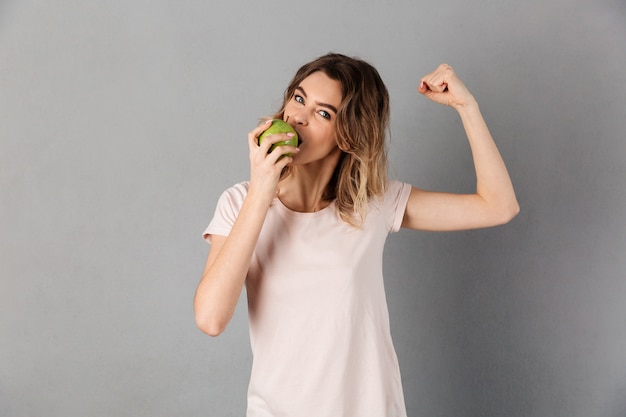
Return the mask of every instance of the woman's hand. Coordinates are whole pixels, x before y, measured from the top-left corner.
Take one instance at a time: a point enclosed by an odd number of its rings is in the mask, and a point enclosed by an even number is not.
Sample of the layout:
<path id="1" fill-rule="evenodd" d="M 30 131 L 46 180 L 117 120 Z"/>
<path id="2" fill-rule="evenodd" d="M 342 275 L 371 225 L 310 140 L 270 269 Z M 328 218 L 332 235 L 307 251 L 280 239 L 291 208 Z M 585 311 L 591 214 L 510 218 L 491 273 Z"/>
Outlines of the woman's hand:
<path id="1" fill-rule="evenodd" d="M 265 136 L 260 146 L 258 143 L 258 138 L 265 130 L 271 126 L 271 120 L 260 125 L 250 132 L 248 136 L 250 163 L 250 192 L 259 194 L 271 199 L 275 197 L 278 183 L 282 170 L 293 161 L 292 157 L 284 154 L 290 154 L 297 153 L 300 149 L 290 146 L 278 146 L 270 152 L 271 146 L 278 142 L 285 141 L 289 139 L 288 133 L 281 133 Z"/>
<path id="2" fill-rule="evenodd" d="M 467 106 L 469 104 L 475 104 L 475 99 L 455 73 L 451 66 L 442 63 L 436 70 L 421 78 L 421 82 L 418 88 L 418 92 L 435 102 L 453 107 L 458 110 L 461 107 Z"/>

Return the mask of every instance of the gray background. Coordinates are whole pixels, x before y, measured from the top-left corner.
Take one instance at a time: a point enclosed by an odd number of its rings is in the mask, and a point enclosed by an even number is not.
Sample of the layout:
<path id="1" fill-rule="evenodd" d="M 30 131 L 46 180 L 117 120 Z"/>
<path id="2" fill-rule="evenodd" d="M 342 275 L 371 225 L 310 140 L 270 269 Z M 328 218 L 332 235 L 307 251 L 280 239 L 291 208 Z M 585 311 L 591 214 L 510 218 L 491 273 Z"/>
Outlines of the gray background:
<path id="1" fill-rule="evenodd" d="M 443 62 L 452 64 L 478 100 L 511 172 L 523 211 L 510 225 L 487 230 L 440 234 L 403 231 L 390 237 L 385 256 L 387 294 L 409 416 L 626 417 L 626 222 L 624 218 L 626 165 L 626 6 L 622 0 L 554 1 L 483 1 L 449 0 L 270 2 L 197 1 L 0 1 L 0 416 L 242 416 L 251 357 L 243 302 L 227 332 L 214 340 L 195 329 L 191 302 L 209 247 L 200 238 L 223 188 L 248 177 L 246 134 L 260 118 L 275 111 L 288 80 L 302 63 L 331 50 L 366 58 L 380 70 L 392 96 L 391 174 L 424 188 L 458 192 L 472 191 L 472 161 L 455 111 L 435 105 L 416 93 L 419 78 Z"/>

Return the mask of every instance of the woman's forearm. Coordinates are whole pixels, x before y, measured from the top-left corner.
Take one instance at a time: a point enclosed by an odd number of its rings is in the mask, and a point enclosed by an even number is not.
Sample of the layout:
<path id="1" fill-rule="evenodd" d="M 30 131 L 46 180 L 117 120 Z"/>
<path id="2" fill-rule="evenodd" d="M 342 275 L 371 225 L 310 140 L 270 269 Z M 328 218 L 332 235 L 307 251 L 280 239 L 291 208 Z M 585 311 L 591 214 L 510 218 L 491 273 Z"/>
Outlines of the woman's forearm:
<path id="1" fill-rule="evenodd" d="M 475 100 L 471 100 L 467 103 L 456 108 L 461 118 L 472 152 L 477 180 L 476 192 L 494 212 L 500 213 L 506 218 L 513 218 L 519 211 L 519 207 L 508 171 Z"/>
<path id="2" fill-rule="evenodd" d="M 222 332 L 230 321 L 233 315 L 244 285 L 250 262 L 269 206 L 267 202 L 256 200 L 248 195 L 243 203 L 239 214 L 228 237 L 213 236 L 213 243 L 201 281 L 197 289 L 194 301 L 194 306 L 196 322 L 200 329 L 209 335 L 216 336 Z"/>

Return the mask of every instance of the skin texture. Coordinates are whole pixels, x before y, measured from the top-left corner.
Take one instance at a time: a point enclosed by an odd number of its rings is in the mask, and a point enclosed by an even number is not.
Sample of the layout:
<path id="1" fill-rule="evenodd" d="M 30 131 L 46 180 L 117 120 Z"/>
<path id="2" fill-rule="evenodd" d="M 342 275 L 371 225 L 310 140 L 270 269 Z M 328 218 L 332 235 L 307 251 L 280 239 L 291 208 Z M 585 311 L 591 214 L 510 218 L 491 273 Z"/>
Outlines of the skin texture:
<path id="1" fill-rule="evenodd" d="M 314 212 L 330 204 L 321 197 L 342 154 L 336 142 L 335 128 L 336 111 L 342 100 L 340 83 L 321 72 L 316 72 L 304 79 L 285 108 L 285 118 L 295 129 L 302 142 L 298 147 L 278 146 L 268 153 L 272 144 L 289 139 L 286 133 L 268 135 L 259 146 L 257 138 L 271 124 L 267 123 L 253 129 L 248 135 L 250 166 L 250 181 L 248 193 L 229 236 L 212 235 L 211 247 L 202 278 L 197 290 L 194 304 L 197 326 L 207 334 L 214 336 L 221 334 L 231 319 L 245 282 L 248 266 L 267 212 L 272 201 L 276 196 L 290 209 L 303 212 Z M 420 80 L 418 92 L 434 102 L 454 108 L 460 116 L 468 138 L 474 160 L 477 179 L 476 192 L 472 194 L 457 194 L 433 192 L 412 187 L 402 226 L 411 229 L 450 231 L 493 226 L 506 223 L 518 213 L 519 208 L 508 173 L 474 98 L 449 65 L 444 64 Z M 281 170 L 289 164 L 293 167 L 292 174 L 279 182 Z"/>

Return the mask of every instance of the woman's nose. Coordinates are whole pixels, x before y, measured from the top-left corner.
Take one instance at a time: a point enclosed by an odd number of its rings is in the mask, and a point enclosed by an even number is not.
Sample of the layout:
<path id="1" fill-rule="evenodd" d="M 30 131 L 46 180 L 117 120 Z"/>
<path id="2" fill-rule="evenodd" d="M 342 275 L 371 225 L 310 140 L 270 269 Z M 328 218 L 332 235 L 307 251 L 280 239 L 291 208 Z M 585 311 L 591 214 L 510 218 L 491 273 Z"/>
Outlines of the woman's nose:
<path id="1" fill-rule="evenodd" d="M 294 124 L 301 125 L 307 125 L 308 123 L 308 118 L 304 111 L 298 111 L 291 115 Z"/>

